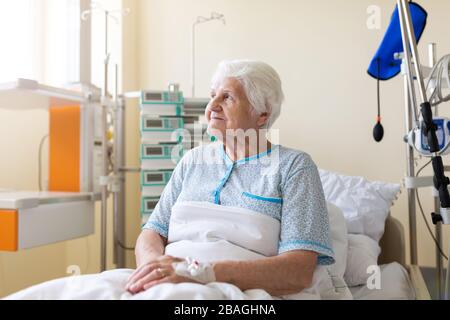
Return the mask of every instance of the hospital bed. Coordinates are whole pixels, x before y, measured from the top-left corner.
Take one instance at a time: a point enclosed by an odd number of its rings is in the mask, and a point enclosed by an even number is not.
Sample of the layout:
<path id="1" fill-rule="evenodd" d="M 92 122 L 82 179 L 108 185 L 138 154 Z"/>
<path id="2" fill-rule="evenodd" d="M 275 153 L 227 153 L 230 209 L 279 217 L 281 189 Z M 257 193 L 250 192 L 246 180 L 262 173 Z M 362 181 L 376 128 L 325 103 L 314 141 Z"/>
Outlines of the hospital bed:
<path id="1" fill-rule="evenodd" d="M 4 235 L 0 239 L 0 250 L 15 251 L 88 235 L 93 233 L 94 202 L 99 200 L 98 187 L 92 182 L 97 181 L 101 170 L 94 160 L 81 157 L 81 164 L 88 164 L 85 168 L 81 167 L 76 178 L 79 186 L 77 190 L 66 189 L 59 186 L 53 189 L 58 192 L 0 192 L 0 210 L 4 211 L 0 218 L 0 233 Z M 385 232 L 380 244 L 382 250 L 378 261 L 382 268 L 382 278 L 394 279 L 377 291 L 372 290 L 368 291 L 363 287 L 350 289 L 356 299 L 377 299 L 404 298 L 431 299 L 419 268 L 415 265 L 407 266 L 405 255 L 405 242 L 404 229 L 400 222 L 392 217 L 386 219 Z M 22 98 L 21 109 L 55 107 L 54 111 L 61 110 L 59 106 L 69 106 L 83 104 L 86 98 L 80 93 L 52 88 L 27 80 L 20 79 L 16 82 L 0 86 L 0 100 L 2 106 L 8 106 L 13 95 L 15 99 L 15 109 L 19 105 L 17 98 Z M 87 140 L 75 137 L 74 143 L 81 144 L 81 153 L 87 155 L 92 154 L 94 150 L 87 148 L 95 146 L 94 141 L 100 140 L 99 134 L 92 130 Z M 86 121 L 94 122 L 97 117 L 93 114 L 87 114 Z M 406 288 L 404 293 L 392 292 L 399 288 Z M 408 270 L 409 276 L 402 273 L 404 267 Z M 60 234 L 56 230 L 65 230 L 65 234 Z M 84 111 L 94 111 L 88 106 Z M 33 107 L 29 103 L 30 99 L 34 100 Z M 92 106 L 92 101 L 88 101 L 88 105 Z M 54 228 L 57 224 L 61 228 Z M 52 224 L 47 223 L 51 219 Z"/>
<path id="2" fill-rule="evenodd" d="M 349 288 L 354 300 L 392 300 L 396 299 L 421 300 L 431 300 L 430 295 L 418 266 L 406 266 L 404 228 L 398 220 L 389 216 L 385 224 L 385 232 L 380 242 L 381 252 L 378 261 L 381 271 L 381 289 L 371 290 L 365 285 Z M 117 269 L 100 274 L 83 276 L 83 281 L 78 284 L 69 278 L 57 280 L 58 284 L 54 282 L 48 282 L 33 292 L 29 292 L 12 298 L 19 298 L 34 299 L 42 296 L 43 291 L 48 296 L 58 297 L 64 299 L 64 297 L 76 298 L 79 293 L 85 299 L 133 299 L 131 295 L 127 294 L 123 287 L 130 273 L 125 269 Z M 160 299 L 174 297 L 186 297 L 186 293 L 181 287 L 174 291 L 174 288 L 161 288 L 139 298 Z M 258 290 L 249 290 L 254 292 L 245 294 L 235 291 L 228 299 L 260 299 L 264 297 Z M 203 290 L 196 292 L 196 297 L 208 297 L 208 293 Z M 222 286 L 226 288 L 226 284 L 218 284 L 214 287 Z M 187 299 L 194 299 L 191 292 Z M 335 286 L 336 293 L 340 290 Z M 59 296 L 62 294 L 69 294 L 66 296 Z M 189 284 L 184 289 L 188 288 Z"/>
<path id="3" fill-rule="evenodd" d="M 432 300 L 420 269 L 418 265 L 407 265 L 406 261 L 405 234 L 403 225 L 398 220 L 391 216 L 389 216 L 386 221 L 384 235 L 380 241 L 381 253 L 378 259 L 378 263 L 381 267 L 381 277 L 385 279 L 380 290 L 369 290 L 366 286 L 350 288 L 354 299 L 403 299 Z M 404 274 L 404 270 L 407 270 L 408 275 Z"/>

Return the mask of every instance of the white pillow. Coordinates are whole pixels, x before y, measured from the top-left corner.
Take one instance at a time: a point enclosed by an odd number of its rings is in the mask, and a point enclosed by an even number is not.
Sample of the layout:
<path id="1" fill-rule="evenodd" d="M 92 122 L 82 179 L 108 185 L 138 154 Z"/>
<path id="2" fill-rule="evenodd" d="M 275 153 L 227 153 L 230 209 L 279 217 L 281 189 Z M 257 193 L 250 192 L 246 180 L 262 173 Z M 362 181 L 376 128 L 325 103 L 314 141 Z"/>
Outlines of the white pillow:
<path id="1" fill-rule="evenodd" d="M 400 190 L 400 184 L 388 183 L 377 181 L 369 181 L 362 177 L 342 175 L 323 170 L 319 170 L 326 200 L 340 208 L 343 212 L 344 216 L 346 220 L 348 233 L 363 234 L 368 236 L 378 242 L 381 238 L 384 232 L 385 221 L 389 213 L 390 209 Z"/>
<path id="2" fill-rule="evenodd" d="M 348 240 L 345 220 L 341 210 L 331 203 L 327 203 L 327 208 L 330 226 L 330 236 L 335 258 L 335 264 L 324 266 L 318 266 L 314 272 L 313 280 L 311 286 L 296 294 L 283 296 L 283 299 L 296 300 L 311 299 L 315 299 L 319 298 L 329 300 L 352 299 L 352 295 L 347 285 L 344 280 L 344 275 L 347 263 L 347 250 Z"/>
<path id="3" fill-rule="evenodd" d="M 330 229 L 330 235 L 334 253 L 335 257 L 335 264 L 328 266 L 328 269 L 331 274 L 332 275 L 343 279 L 346 268 L 347 262 L 348 240 L 346 224 L 342 211 L 337 207 L 331 203 L 327 203 L 327 208 L 329 217 Z"/>
<path id="4" fill-rule="evenodd" d="M 377 265 L 378 257 L 381 251 L 380 247 L 376 241 L 364 235 L 348 234 L 348 247 L 346 268 L 344 276 L 344 279 L 348 286 L 357 286 L 366 284 L 369 276 L 371 275 L 369 268 L 371 266 Z"/>

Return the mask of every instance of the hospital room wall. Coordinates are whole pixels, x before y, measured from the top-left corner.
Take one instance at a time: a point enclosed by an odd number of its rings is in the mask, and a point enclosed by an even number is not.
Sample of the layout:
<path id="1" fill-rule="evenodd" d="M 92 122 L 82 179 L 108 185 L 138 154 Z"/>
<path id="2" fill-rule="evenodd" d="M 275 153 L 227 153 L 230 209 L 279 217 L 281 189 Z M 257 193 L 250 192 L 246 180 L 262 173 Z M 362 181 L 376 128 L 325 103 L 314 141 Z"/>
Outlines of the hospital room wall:
<path id="1" fill-rule="evenodd" d="M 137 42 L 139 87 L 145 89 L 164 89 L 169 81 L 178 82 L 186 93 L 190 93 L 190 32 L 193 21 L 199 16 L 209 16 L 213 10 L 226 16 L 226 26 L 217 21 L 198 26 L 196 48 L 196 88 L 197 96 L 208 96 L 210 78 L 218 62 L 223 59 L 238 58 L 260 59 L 274 66 L 280 72 L 286 97 L 281 116 L 275 126 L 280 132 L 280 141 L 283 145 L 308 151 L 320 168 L 347 174 L 364 176 L 370 179 L 400 183 L 406 171 L 405 144 L 401 141 L 405 132 L 404 117 L 403 82 L 400 77 L 381 83 L 381 105 L 385 135 L 383 143 L 373 142 L 372 133 L 376 115 L 376 81 L 367 75 L 366 70 L 384 34 L 396 1 L 374 0 L 329 0 L 325 1 L 287 0 L 282 1 L 268 0 L 198 0 L 194 1 L 172 0 L 136 0 L 140 14 L 138 21 Z M 445 13 L 450 11 L 450 2 L 438 0 L 420 1 L 429 13 L 429 21 L 420 45 L 420 52 L 423 62 L 427 62 L 427 43 L 438 42 L 438 57 L 450 51 L 450 43 L 444 31 L 447 27 Z M 433 266 L 435 259 L 434 247 L 418 211 L 419 264 Z M 402 222 L 408 235 L 408 218 L 406 193 L 404 189 L 392 209 L 392 215 Z M 366 10 L 374 5 L 380 8 L 380 28 L 368 29 L 367 22 L 371 16 Z M 427 217 L 433 208 L 430 189 L 424 189 L 421 193 Z M 444 225 L 445 236 L 444 247 L 447 248 L 448 233 Z M 138 200 L 136 195 L 126 200 L 133 202 Z"/>

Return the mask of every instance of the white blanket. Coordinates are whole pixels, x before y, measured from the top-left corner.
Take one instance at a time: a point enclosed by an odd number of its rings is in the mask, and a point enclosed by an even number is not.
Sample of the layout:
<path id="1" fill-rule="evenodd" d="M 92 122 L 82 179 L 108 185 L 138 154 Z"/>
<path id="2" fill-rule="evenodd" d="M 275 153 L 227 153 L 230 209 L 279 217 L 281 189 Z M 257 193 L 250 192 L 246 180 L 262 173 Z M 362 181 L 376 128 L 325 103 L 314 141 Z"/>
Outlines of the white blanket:
<path id="1" fill-rule="evenodd" d="M 176 203 L 172 210 L 166 254 L 183 258 L 189 256 L 201 261 L 240 260 L 250 260 L 273 256 L 277 254 L 280 225 L 279 221 L 265 215 L 245 209 L 228 207 L 201 202 Z M 211 299 L 218 300 L 229 299 L 233 300 L 246 299 L 351 299 L 351 293 L 329 273 L 331 269 L 324 266 L 318 266 L 314 274 L 312 286 L 297 294 L 281 297 L 273 297 L 263 289 L 255 289 L 242 291 L 232 284 L 216 282 L 205 285 L 190 283 L 172 284 L 162 284 L 135 295 L 129 293 L 124 289 L 127 279 L 134 270 L 128 269 L 119 269 L 105 272 L 95 275 L 76 276 L 55 280 L 38 285 L 9 296 L 5 299 L 187 299 Z"/>

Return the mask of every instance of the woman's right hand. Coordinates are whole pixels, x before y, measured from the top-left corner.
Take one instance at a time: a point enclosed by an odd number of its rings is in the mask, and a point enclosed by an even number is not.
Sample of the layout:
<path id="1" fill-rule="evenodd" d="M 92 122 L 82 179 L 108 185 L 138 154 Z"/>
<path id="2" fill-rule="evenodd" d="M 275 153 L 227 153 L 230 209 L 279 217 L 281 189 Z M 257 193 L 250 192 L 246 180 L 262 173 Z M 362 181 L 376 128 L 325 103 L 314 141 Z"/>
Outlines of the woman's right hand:
<path id="1" fill-rule="evenodd" d="M 142 264 L 135 270 L 128 280 L 125 289 L 131 293 L 135 294 L 147 289 L 154 285 L 165 282 L 170 282 L 191 281 L 188 279 L 174 279 L 182 277 L 176 277 L 172 265 L 174 263 L 184 261 L 181 259 L 166 255 L 163 255 L 155 259 Z"/>
<path id="2" fill-rule="evenodd" d="M 164 255 L 159 255 L 161 256 L 155 257 L 139 264 L 136 269 L 131 275 L 128 279 L 125 288 L 126 290 L 132 292 L 130 293 L 135 293 L 131 288 L 135 283 L 153 271 L 152 265 L 156 264 L 157 263 L 159 259 L 164 257 Z"/>

